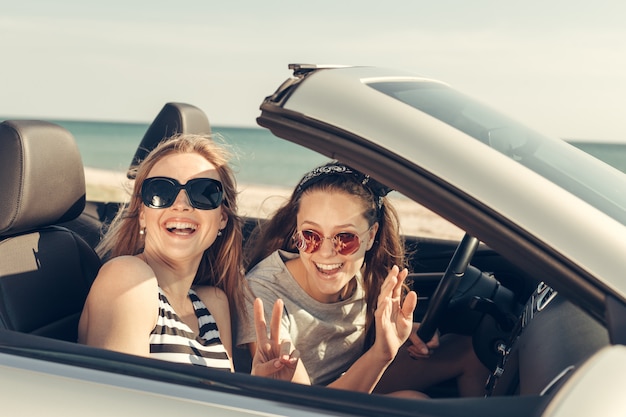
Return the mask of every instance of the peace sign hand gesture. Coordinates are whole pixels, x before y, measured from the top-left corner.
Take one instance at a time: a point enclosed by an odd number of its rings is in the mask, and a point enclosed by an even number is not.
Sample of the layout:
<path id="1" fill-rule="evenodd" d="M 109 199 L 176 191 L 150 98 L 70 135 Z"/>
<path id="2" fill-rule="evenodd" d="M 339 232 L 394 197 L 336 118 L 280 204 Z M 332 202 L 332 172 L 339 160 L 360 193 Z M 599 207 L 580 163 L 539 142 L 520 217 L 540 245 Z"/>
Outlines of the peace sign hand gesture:
<path id="1" fill-rule="evenodd" d="M 273 307 L 270 329 L 270 334 L 268 337 L 267 326 L 264 314 L 262 299 L 256 298 L 254 304 L 254 318 L 257 337 L 256 350 L 252 363 L 252 374 L 254 375 L 291 381 L 294 375 L 299 359 L 299 351 L 294 349 L 292 352 L 292 345 L 290 340 L 280 340 L 280 324 L 284 304 L 281 299 L 277 299 Z"/>

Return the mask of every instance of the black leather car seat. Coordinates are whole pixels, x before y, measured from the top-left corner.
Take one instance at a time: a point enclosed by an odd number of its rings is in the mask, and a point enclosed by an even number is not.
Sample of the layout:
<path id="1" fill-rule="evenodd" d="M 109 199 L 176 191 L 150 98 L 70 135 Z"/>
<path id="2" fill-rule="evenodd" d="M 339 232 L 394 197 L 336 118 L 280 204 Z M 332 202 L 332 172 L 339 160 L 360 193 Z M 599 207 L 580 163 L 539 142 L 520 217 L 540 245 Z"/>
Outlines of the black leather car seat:
<path id="1" fill-rule="evenodd" d="M 178 133 L 201 134 L 210 134 L 211 130 L 208 118 L 204 112 L 199 108 L 189 104 L 183 103 L 170 102 L 165 104 L 160 112 L 148 128 L 142 140 L 139 145 L 130 165 L 130 169 L 138 165 L 148 154 L 152 150 L 164 139 Z M 128 178 L 133 179 L 135 174 L 129 169 Z"/>
<path id="2" fill-rule="evenodd" d="M 0 200 L 0 328 L 71 341 L 77 340 L 77 326 L 86 296 L 101 264 L 100 260 L 92 248 L 76 233 L 58 225 L 80 215 L 85 205 L 85 182 L 82 161 L 73 137 L 66 129 L 51 123 L 39 121 L 4 121 L 0 126 L 0 189 L 2 193 Z"/>

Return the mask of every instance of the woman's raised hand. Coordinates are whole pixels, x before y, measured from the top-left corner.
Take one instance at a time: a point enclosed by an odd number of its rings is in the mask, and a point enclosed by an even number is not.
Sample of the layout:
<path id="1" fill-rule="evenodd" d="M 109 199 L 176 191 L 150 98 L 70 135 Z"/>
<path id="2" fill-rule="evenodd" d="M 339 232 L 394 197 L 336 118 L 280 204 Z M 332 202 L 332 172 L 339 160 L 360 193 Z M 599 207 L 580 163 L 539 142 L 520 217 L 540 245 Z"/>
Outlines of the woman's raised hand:
<path id="1" fill-rule="evenodd" d="M 292 345 L 290 340 L 280 340 L 280 325 L 283 307 L 283 300 L 277 299 L 273 307 L 270 329 L 270 334 L 268 337 L 267 326 L 264 314 L 262 299 L 256 298 L 254 304 L 254 316 L 257 339 L 256 350 L 252 363 L 252 369 L 251 373 L 255 375 L 291 381 L 294 375 L 299 359 L 299 354 L 298 350 L 292 350 Z"/>
<path id="2" fill-rule="evenodd" d="M 381 287 L 376 310 L 375 315 L 376 339 L 373 348 L 377 350 L 386 360 L 393 360 L 395 357 L 399 348 L 408 339 L 413 327 L 413 312 L 417 304 L 417 295 L 414 291 L 410 291 L 402 302 L 402 286 L 408 274 L 408 270 L 406 268 L 401 271 L 395 265 L 389 272 Z"/>

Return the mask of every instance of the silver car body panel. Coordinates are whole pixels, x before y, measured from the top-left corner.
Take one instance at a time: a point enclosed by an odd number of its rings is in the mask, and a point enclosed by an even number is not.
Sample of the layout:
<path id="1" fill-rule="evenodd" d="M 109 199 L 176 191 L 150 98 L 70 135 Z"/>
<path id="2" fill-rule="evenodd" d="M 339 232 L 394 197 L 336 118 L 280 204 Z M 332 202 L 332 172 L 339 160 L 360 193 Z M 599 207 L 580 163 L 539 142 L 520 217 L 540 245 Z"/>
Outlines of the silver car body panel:
<path id="1" fill-rule="evenodd" d="M 619 345 L 605 348 L 598 352 L 581 366 L 563 386 L 542 415 L 544 417 L 564 417 L 601 415 L 605 417 L 616 417 L 626 415 L 626 404 L 623 400 L 623 380 L 626 373 L 626 347 Z"/>
<path id="2" fill-rule="evenodd" d="M 245 392 L 239 395 L 208 389 L 202 389 L 79 367 L 9 355 L 0 353 L 0 388 L 3 410 L 11 410 L 17 415 L 26 415 L 100 416 L 127 416 L 160 415 L 164 416 L 193 415 L 246 416 L 319 416 L 319 410 L 308 410 L 305 405 L 298 406 L 246 396 Z M 325 410 L 324 414 L 340 416 L 344 414 Z"/>

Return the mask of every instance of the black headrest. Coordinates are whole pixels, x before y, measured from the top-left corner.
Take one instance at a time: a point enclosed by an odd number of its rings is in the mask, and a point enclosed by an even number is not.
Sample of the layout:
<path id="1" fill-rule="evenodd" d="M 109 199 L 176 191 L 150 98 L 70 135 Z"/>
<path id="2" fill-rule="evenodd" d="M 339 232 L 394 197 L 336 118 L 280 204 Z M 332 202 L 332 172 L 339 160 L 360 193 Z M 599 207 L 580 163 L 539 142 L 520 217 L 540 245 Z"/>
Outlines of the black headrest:
<path id="1" fill-rule="evenodd" d="M 128 178 L 133 179 L 134 175 L 132 168 L 136 166 L 164 139 L 178 133 L 203 134 L 210 134 L 211 132 L 209 121 L 205 113 L 200 109 L 192 105 L 181 103 L 174 103 L 172 102 L 165 105 L 148 128 L 132 160 L 128 174 Z"/>
<path id="2" fill-rule="evenodd" d="M 79 150 L 70 132 L 58 125 L 41 121 L 7 121 L 0 123 L 0 189 L 2 193 L 0 200 L 0 235 L 5 236 L 74 219 L 82 212 L 85 206 L 85 183 L 84 170 Z"/>

